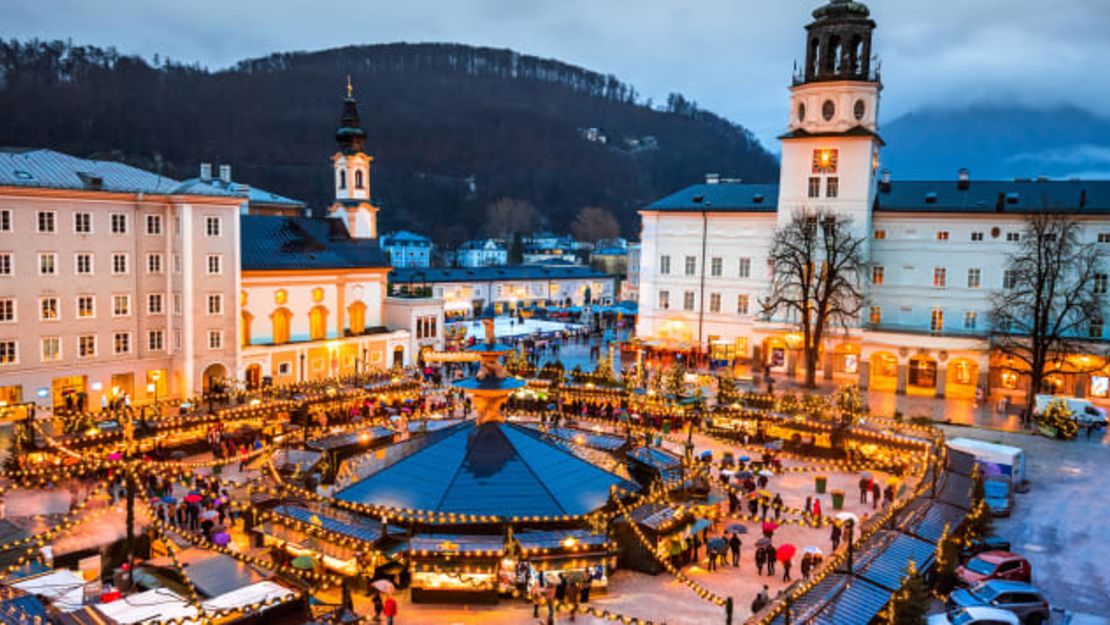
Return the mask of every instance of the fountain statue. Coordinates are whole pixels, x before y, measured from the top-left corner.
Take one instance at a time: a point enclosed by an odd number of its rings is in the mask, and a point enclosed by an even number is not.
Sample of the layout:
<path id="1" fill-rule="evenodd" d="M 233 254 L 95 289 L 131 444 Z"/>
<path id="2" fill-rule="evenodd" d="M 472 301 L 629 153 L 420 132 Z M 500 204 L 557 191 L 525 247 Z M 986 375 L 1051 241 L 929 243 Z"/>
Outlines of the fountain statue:
<path id="1" fill-rule="evenodd" d="M 480 364 L 477 374 L 472 378 L 462 379 L 454 385 L 462 389 L 470 398 L 477 414 L 478 423 L 499 422 L 504 420 L 501 409 L 511 393 L 525 385 L 524 381 L 510 376 L 501 362 L 501 358 L 513 350 L 510 346 L 497 344 L 495 332 L 495 314 L 491 305 L 485 309 L 479 319 L 484 327 L 485 342 L 470 347 L 467 351 L 478 355 Z"/>

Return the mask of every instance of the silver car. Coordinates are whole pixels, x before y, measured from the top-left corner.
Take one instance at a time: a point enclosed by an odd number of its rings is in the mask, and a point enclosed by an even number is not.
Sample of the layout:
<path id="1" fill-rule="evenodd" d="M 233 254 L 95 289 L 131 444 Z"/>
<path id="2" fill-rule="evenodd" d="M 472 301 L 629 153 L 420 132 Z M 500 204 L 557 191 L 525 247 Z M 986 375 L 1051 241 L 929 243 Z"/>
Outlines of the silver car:
<path id="1" fill-rule="evenodd" d="M 1050 605 L 1037 588 L 1025 582 L 998 580 L 991 580 L 966 589 L 960 589 L 953 591 L 949 598 L 947 607 L 950 612 L 963 608 L 975 606 L 989 606 L 1007 611 L 1017 616 L 1024 625 L 1042 625 L 1050 621 Z"/>

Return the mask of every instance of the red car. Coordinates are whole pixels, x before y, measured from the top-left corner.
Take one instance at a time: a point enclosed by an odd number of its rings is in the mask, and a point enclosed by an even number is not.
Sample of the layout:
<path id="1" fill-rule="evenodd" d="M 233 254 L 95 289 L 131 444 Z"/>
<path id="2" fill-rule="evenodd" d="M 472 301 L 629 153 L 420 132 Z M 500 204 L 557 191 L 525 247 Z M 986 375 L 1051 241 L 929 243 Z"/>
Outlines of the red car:
<path id="1" fill-rule="evenodd" d="M 1032 570 L 1028 561 L 1022 556 L 1006 551 L 988 551 L 979 554 L 966 562 L 957 569 L 957 577 L 961 584 L 970 586 L 988 580 L 1004 580 L 1030 582 Z"/>

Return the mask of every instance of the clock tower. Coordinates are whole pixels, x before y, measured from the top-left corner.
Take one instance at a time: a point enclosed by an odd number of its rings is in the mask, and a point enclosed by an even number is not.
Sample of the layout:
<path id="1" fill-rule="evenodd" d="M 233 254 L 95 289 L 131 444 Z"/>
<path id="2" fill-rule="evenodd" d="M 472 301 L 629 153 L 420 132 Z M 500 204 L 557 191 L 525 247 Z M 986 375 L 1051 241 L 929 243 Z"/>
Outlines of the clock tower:
<path id="1" fill-rule="evenodd" d="M 352 238 L 377 238 L 377 214 L 379 209 L 371 203 L 369 174 L 373 157 L 365 153 L 366 132 L 361 126 L 357 103 L 353 96 L 353 89 L 348 76 L 346 96 L 343 102 L 339 126 L 336 132 L 338 152 L 332 156 L 334 179 L 335 200 L 329 210 L 329 216 L 343 220 Z"/>
<path id="2" fill-rule="evenodd" d="M 798 210 L 828 210 L 851 217 L 856 229 L 869 238 L 871 227 L 871 210 L 874 200 L 878 154 L 882 141 L 878 134 L 878 108 L 881 83 L 871 55 L 872 34 L 876 26 L 866 5 L 852 0 L 832 0 L 812 13 L 814 20 L 807 27 L 805 66 L 794 75 L 791 91 L 788 131 L 780 137 L 782 144 L 778 221 L 782 226 Z"/>

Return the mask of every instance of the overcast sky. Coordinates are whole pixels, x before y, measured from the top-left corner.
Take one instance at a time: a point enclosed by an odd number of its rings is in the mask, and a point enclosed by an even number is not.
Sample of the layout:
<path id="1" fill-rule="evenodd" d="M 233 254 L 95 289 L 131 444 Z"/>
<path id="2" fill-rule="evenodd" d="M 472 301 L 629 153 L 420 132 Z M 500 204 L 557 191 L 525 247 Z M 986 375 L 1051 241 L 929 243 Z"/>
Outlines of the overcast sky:
<path id="1" fill-rule="evenodd" d="M 785 126 L 787 93 L 793 63 L 804 51 L 803 27 L 822 0 L 408 0 L 397 2 L 366 0 L 2 0 L 1 37 L 65 39 L 151 56 L 156 53 L 181 61 L 197 61 L 213 70 L 274 51 L 309 50 L 363 43 L 444 41 L 509 48 L 614 74 L 658 102 L 673 90 L 752 129 L 773 150 L 773 137 Z M 879 26 L 875 49 L 881 57 L 884 83 L 883 117 L 887 120 L 919 107 L 1014 99 L 1039 105 L 1074 104 L 1110 116 L 1110 0 L 871 0 L 870 6 Z"/>

